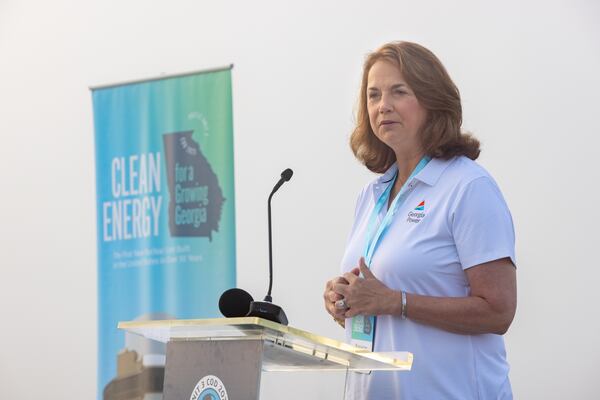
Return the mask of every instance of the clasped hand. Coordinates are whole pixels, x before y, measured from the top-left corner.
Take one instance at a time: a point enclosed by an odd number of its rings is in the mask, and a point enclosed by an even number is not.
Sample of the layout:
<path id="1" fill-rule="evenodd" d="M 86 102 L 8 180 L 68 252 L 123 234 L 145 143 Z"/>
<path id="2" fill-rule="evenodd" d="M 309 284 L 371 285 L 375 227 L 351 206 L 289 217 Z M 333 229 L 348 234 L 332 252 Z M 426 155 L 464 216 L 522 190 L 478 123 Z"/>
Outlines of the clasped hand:
<path id="1" fill-rule="evenodd" d="M 327 282 L 324 295 L 325 305 L 327 311 L 331 315 L 340 323 L 346 318 L 352 317 L 356 315 L 379 315 L 392 313 L 393 300 L 395 292 L 390 289 L 377 279 L 366 265 L 364 258 L 360 258 L 358 267 L 340 277 L 337 277 Z M 336 303 L 345 298 L 345 308 L 336 307 Z"/>

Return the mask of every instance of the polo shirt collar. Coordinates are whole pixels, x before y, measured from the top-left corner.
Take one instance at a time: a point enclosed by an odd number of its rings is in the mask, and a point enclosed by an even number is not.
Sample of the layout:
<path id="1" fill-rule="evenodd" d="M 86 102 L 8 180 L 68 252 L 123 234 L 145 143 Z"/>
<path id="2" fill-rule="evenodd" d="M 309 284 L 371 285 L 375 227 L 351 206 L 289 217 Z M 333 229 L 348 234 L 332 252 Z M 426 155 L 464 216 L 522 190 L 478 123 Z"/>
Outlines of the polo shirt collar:
<path id="1" fill-rule="evenodd" d="M 447 167 L 454 159 L 447 160 L 436 158 L 432 158 L 429 163 L 413 178 L 433 187 L 437 182 L 444 171 Z M 377 179 L 378 184 L 390 182 L 394 177 L 397 171 L 397 164 L 393 163 L 384 174 Z"/>
<path id="2" fill-rule="evenodd" d="M 450 164 L 454 159 L 454 158 L 447 160 L 437 158 L 433 158 L 414 178 L 430 186 L 435 186 L 444 171 Z"/>

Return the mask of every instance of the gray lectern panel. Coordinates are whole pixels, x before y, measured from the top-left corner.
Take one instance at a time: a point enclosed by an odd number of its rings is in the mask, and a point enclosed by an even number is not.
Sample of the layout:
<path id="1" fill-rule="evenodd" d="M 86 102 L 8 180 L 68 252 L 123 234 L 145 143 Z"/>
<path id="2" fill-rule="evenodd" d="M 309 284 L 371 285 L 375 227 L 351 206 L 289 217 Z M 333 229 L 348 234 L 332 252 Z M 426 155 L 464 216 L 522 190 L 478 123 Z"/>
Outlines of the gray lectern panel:
<path id="1" fill-rule="evenodd" d="M 217 341 L 180 341 L 176 340 L 168 343 L 164 387 L 164 400 L 257 400 L 259 396 L 259 391 L 262 362 L 263 342 L 259 340 Z"/>

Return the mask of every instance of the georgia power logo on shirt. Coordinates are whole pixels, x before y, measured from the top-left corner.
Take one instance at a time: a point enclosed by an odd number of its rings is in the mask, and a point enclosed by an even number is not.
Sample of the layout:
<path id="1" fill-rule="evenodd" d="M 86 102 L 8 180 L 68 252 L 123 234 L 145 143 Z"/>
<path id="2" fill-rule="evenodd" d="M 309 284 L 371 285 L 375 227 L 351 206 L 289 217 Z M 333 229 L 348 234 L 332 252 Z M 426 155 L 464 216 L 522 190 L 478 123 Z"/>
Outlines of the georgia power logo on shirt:
<path id="1" fill-rule="evenodd" d="M 412 223 L 419 223 L 425 216 L 425 202 L 423 199 L 417 206 L 414 210 L 409 212 L 407 218 L 407 222 Z"/>

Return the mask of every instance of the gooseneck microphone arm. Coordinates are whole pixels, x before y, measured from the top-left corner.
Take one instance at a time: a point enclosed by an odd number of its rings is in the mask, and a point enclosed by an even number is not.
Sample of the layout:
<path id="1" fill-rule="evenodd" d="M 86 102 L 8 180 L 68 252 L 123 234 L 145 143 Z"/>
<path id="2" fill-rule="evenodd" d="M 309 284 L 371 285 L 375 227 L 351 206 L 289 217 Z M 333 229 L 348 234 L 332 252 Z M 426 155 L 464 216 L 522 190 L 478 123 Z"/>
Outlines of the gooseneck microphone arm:
<path id="1" fill-rule="evenodd" d="M 263 318 L 283 325 L 288 325 L 288 320 L 284 311 L 280 306 L 273 304 L 271 295 L 273 280 L 272 253 L 271 203 L 272 197 L 285 181 L 289 181 L 292 176 L 293 171 L 289 168 L 281 173 L 281 178 L 274 187 L 268 198 L 268 222 L 269 244 L 269 287 L 268 292 L 263 301 L 254 301 L 250 295 L 243 290 L 236 288 L 230 289 L 223 293 L 219 301 L 219 308 L 225 317 L 238 317 L 242 316 Z"/>
<path id="2" fill-rule="evenodd" d="M 269 285 L 267 294 L 264 299 L 264 301 L 272 302 L 272 295 L 271 297 L 273 279 L 272 256 L 272 236 L 271 213 L 271 198 L 275 192 L 273 191 L 268 198 L 268 230 L 269 252 Z"/>
<path id="3" fill-rule="evenodd" d="M 281 178 L 274 187 L 268 198 L 268 231 L 269 253 L 269 283 L 268 292 L 263 301 L 272 302 L 272 296 L 271 296 L 273 280 L 272 252 L 272 234 L 271 211 L 271 200 L 276 191 L 286 182 L 290 180 L 293 174 L 292 170 L 288 168 L 281 173 Z"/>

